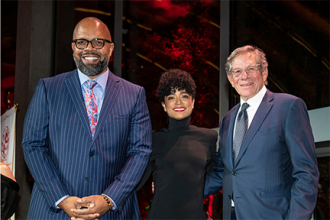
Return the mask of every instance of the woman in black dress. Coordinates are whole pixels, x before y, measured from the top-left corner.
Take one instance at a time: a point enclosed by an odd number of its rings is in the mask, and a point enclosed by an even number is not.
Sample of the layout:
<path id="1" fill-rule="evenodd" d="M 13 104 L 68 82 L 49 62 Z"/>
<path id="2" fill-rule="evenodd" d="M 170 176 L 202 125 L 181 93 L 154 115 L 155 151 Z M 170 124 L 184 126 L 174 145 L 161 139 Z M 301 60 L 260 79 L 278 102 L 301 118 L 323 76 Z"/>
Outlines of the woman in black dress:
<path id="1" fill-rule="evenodd" d="M 216 150 L 217 132 L 213 130 L 204 128 L 199 128 L 190 124 L 190 116 L 194 107 L 195 100 L 194 98 L 196 86 L 192 78 L 188 73 L 178 69 L 172 69 L 162 74 L 157 91 L 157 95 L 160 99 L 164 110 L 169 116 L 169 126 L 153 133 L 152 152 L 148 166 L 138 188 L 142 186 L 148 179 L 151 174 L 154 184 L 154 193 L 150 209 L 147 215 L 147 219 L 206 219 L 206 216 L 203 204 L 203 196 L 205 176 L 207 172 L 211 170 L 214 164 L 216 157 Z"/>
<path id="2" fill-rule="evenodd" d="M 14 213 L 18 205 L 19 201 L 19 197 L 18 193 L 20 188 L 13 174 L 8 166 L 1 161 L 0 163 L 1 183 L 1 220 L 6 220 L 10 218 Z"/>

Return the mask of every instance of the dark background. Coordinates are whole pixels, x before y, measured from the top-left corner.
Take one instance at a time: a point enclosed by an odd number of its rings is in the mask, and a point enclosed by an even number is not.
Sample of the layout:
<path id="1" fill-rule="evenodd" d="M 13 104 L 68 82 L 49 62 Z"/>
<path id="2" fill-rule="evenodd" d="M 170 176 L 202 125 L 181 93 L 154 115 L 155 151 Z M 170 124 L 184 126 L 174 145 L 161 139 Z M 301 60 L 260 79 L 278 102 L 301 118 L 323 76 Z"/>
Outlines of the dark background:
<path id="1" fill-rule="evenodd" d="M 219 66 L 220 16 L 221 2 L 212 0 L 196 1 L 124 1 L 122 45 L 115 44 L 115 50 L 122 50 L 122 77 L 145 88 L 153 129 L 157 130 L 167 125 L 167 117 L 155 95 L 160 75 L 169 68 L 180 68 L 190 73 L 197 84 L 196 104 L 192 117 L 192 124 L 215 129 L 219 124 L 219 71 L 224 66 Z M 238 47 L 248 44 L 256 45 L 265 51 L 269 64 L 268 88 L 272 91 L 289 93 L 302 98 L 306 103 L 309 110 L 325 107 L 329 106 L 330 99 L 329 94 L 329 1 L 295 1 L 230 1 L 230 36 L 229 47 L 231 51 Z M 30 52 L 31 59 L 41 63 L 45 53 L 50 54 L 50 76 L 75 69 L 70 45 L 75 24 L 84 17 L 92 16 L 97 17 L 107 24 L 112 34 L 114 33 L 114 13 L 115 1 L 105 1 L 44 1 L 44 4 L 51 4 L 53 20 L 48 25 L 52 31 L 47 31 L 36 39 L 32 37 L 34 28 L 18 25 L 19 16 L 26 16 L 30 9 L 18 6 L 24 4 L 30 5 L 29 1 L 1 1 L 1 113 L 25 96 L 27 101 L 18 103 L 21 109 L 18 113 L 18 127 L 22 123 L 27 105 L 35 87 L 30 85 L 28 93 L 13 94 L 19 89 L 14 86 L 21 80 L 36 83 L 39 76 L 31 70 L 26 70 L 24 61 L 15 62 L 25 46 L 32 44 L 43 49 Z M 319 200 L 315 215 L 316 219 L 329 219 L 329 157 L 319 158 L 319 166 L 321 174 Z M 24 197 L 23 201 L 28 201 L 33 180 L 29 175 L 26 165 L 18 166 L 17 175 L 23 173 L 24 178 L 17 177 L 19 183 L 28 182 L 28 187 L 22 187 L 21 193 Z M 228 86 L 230 108 L 240 100 L 236 92 Z M 28 203 L 24 202 L 20 207 L 16 215 L 17 219 L 25 219 Z M 140 198 L 152 196 L 147 192 L 139 192 L 142 214 L 145 213 L 145 201 Z M 22 33 L 22 29 L 30 30 L 32 34 L 24 36 L 23 40 L 17 41 L 17 33 Z M 213 218 L 220 218 L 221 202 L 213 209 Z M 33 2 L 32 16 L 44 13 L 38 10 L 38 5 Z M 22 70 L 30 72 L 31 76 L 15 78 Z M 214 198 L 214 205 L 221 200 L 221 193 Z M 110 61 L 109 68 L 113 71 L 113 65 Z M 19 140 L 16 148 L 21 151 Z M 16 139 L 21 140 L 19 131 Z M 48 39 L 50 46 L 44 44 Z M 210 200 L 206 200 L 207 206 Z"/>

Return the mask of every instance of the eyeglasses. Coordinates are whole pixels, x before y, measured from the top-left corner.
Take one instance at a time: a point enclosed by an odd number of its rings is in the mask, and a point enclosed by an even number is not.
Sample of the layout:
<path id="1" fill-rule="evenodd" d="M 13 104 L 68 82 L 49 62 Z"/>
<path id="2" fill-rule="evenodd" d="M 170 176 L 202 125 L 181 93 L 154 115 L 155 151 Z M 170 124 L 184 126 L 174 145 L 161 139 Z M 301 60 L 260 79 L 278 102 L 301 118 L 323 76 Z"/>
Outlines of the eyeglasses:
<path id="1" fill-rule="evenodd" d="M 258 71 L 260 64 L 256 64 L 254 65 L 250 65 L 245 68 L 246 73 L 251 76 L 252 75 L 256 73 Z M 243 69 L 242 69 L 236 68 L 238 69 L 234 69 L 232 70 L 232 74 L 235 78 L 239 78 L 242 75 L 243 71 Z"/>
<path id="2" fill-rule="evenodd" d="M 78 49 L 83 49 L 87 48 L 89 43 L 91 43 L 92 47 L 96 49 L 102 49 L 104 46 L 106 41 L 108 43 L 113 43 L 110 41 L 105 39 L 95 38 L 95 39 L 88 41 L 90 40 L 82 39 L 76 39 L 71 42 L 75 43 L 75 44 Z"/>

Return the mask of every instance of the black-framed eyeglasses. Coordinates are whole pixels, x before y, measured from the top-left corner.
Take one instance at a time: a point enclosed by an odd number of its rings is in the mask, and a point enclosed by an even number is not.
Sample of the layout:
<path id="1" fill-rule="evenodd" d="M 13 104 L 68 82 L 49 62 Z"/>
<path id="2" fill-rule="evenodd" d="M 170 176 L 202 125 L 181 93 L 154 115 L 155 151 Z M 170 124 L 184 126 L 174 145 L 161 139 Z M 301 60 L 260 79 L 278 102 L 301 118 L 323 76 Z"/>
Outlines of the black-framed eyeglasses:
<path id="1" fill-rule="evenodd" d="M 72 41 L 76 46 L 79 49 L 83 49 L 87 48 L 89 43 L 91 43 L 92 47 L 96 49 L 102 49 L 104 46 L 106 41 L 108 43 L 112 43 L 111 41 L 104 39 L 97 38 L 90 40 L 90 41 L 86 39 L 76 39 Z"/>

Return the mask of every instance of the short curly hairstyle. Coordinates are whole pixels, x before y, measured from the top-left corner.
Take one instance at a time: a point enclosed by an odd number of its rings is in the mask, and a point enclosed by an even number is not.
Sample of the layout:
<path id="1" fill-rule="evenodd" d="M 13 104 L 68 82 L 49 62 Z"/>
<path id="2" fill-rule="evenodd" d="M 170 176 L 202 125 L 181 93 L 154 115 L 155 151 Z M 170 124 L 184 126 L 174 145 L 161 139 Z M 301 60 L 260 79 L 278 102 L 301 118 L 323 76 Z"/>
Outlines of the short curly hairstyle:
<path id="1" fill-rule="evenodd" d="M 177 90 L 182 91 L 180 90 L 184 90 L 190 95 L 194 98 L 195 97 L 196 89 L 196 85 L 193 79 L 190 74 L 180 69 L 169 69 L 169 70 L 165 72 L 161 75 L 156 95 L 159 97 L 161 102 L 165 102 L 165 97 L 169 95 Z"/>

